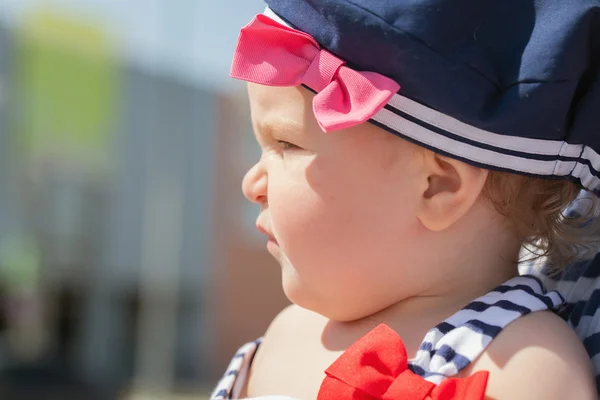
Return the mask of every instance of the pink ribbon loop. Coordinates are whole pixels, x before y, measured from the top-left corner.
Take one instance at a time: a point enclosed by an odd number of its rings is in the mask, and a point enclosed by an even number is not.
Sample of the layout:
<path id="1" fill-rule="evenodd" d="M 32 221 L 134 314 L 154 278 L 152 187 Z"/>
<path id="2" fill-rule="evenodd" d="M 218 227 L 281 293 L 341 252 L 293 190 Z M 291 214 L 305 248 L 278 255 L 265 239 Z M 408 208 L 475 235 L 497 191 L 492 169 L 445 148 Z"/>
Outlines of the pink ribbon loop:
<path id="1" fill-rule="evenodd" d="M 326 89 L 329 84 L 334 81 L 339 70 L 344 64 L 344 62 L 327 51 L 319 51 L 314 58 L 302 79 L 302 83 L 319 93 Z"/>
<path id="2" fill-rule="evenodd" d="M 234 55 L 230 76 L 246 81 L 271 86 L 297 86 L 304 84 L 318 93 L 313 100 L 313 112 L 321 128 L 326 132 L 352 127 L 367 121 L 383 108 L 400 87 L 395 81 L 374 72 L 358 72 L 345 66 L 345 62 L 329 52 L 320 48 L 317 42 L 307 34 L 284 26 L 264 15 L 257 15 L 247 26 L 242 29 Z"/>

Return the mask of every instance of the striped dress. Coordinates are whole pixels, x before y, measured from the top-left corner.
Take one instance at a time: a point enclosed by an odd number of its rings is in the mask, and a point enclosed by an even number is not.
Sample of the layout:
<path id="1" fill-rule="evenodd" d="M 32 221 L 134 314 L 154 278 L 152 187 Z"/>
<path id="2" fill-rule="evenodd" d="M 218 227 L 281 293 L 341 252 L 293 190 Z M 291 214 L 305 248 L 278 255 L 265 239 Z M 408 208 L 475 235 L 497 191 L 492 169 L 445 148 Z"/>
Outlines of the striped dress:
<path id="1" fill-rule="evenodd" d="M 433 383 L 438 384 L 448 378 L 456 375 L 480 355 L 503 328 L 521 316 L 537 311 L 548 310 L 561 312 L 564 301 L 561 295 L 555 291 L 547 291 L 539 279 L 532 276 L 521 276 L 512 279 L 469 304 L 458 312 L 428 331 L 414 357 L 408 361 L 408 368 L 414 373 Z M 240 349 L 231 362 L 225 374 L 212 393 L 211 400 L 236 399 L 245 383 L 252 360 L 261 342 L 258 340 L 247 344 Z M 287 397 L 269 396 L 264 399 L 290 399 Z"/>

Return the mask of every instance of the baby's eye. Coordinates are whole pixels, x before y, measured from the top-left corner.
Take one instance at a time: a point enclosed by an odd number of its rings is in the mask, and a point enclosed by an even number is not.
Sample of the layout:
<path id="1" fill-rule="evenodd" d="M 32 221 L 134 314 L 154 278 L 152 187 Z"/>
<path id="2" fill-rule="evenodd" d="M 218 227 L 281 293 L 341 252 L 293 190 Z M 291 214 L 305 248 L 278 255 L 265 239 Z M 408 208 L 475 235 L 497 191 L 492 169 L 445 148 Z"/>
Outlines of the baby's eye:
<path id="1" fill-rule="evenodd" d="M 282 149 L 284 150 L 295 149 L 299 147 L 289 142 L 281 140 L 278 140 L 277 142 Z"/>

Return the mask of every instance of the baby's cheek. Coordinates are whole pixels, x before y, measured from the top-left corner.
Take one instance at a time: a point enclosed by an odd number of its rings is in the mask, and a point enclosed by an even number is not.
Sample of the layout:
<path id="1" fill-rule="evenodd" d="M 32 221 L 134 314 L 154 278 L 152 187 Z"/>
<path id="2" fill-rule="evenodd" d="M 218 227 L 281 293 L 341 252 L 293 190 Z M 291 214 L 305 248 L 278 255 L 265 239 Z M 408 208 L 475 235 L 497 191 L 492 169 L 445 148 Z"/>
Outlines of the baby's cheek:
<path id="1" fill-rule="evenodd" d="M 310 248 L 320 241 L 319 237 L 323 232 L 323 222 L 315 213 L 315 211 L 308 201 L 302 202 L 303 201 L 295 202 L 291 198 L 288 202 L 280 207 L 273 206 L 270 211 L 272 216 L 272 221 L 277 238 L 287 253 L 293 253 L 307 251 L 306 247 Z"/>

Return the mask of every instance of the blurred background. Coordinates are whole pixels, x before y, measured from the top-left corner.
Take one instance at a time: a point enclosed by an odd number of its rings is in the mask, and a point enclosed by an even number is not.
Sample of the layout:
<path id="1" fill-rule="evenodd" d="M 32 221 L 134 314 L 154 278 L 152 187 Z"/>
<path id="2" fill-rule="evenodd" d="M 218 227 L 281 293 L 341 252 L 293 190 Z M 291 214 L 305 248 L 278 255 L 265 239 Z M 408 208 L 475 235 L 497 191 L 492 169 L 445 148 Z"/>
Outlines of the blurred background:
<path id="1" fill-rule="evenodd" d="M 253 228 L 257 209 L 244 200 L 240 189 L 241 176 L 259 155 L 251 132 L 244 85 L 228 78 L 229 63 L 239 29 L 265 7 L 261 0 L 231 0 L 222 2 L 203 0 L 0 0 L 0 399 L 205 399 L 238 346 L 261 335 L 271 319 L 286 303 L 280 288 L 279 270 L 265 250 L 265 240 Z"/>

